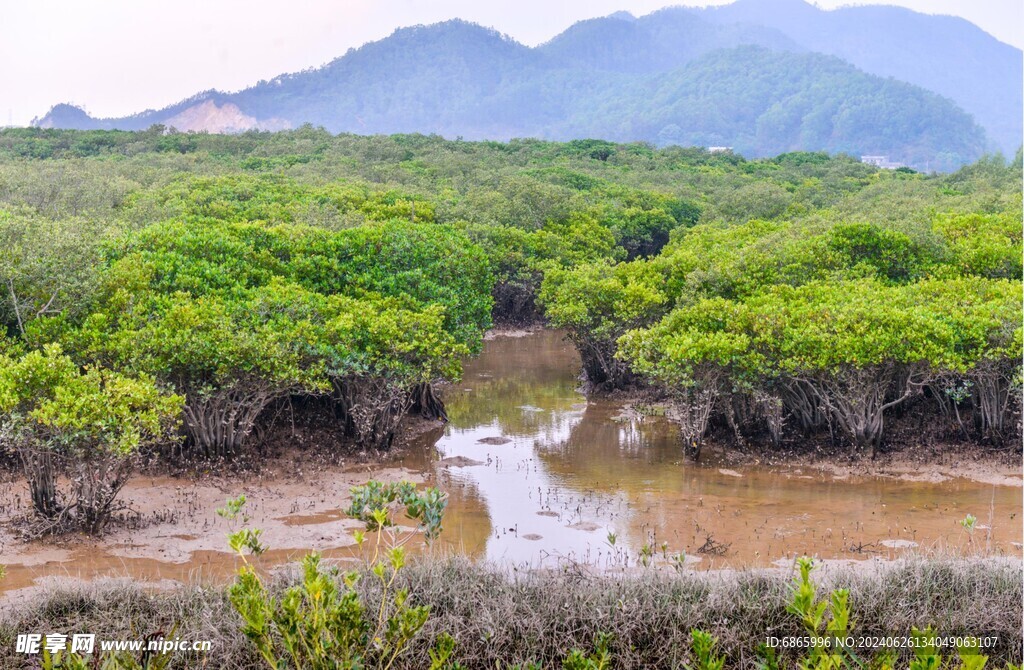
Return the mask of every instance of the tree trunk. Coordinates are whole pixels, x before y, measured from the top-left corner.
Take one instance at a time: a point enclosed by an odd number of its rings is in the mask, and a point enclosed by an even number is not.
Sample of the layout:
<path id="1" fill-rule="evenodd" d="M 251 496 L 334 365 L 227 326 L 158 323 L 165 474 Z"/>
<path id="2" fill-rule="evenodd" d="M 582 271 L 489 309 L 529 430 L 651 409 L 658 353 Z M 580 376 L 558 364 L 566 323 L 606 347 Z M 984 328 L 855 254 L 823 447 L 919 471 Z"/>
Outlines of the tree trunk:
<path id="1" fill-rule="evenodd" d="M 56 459 L 53 453 L 47 450 L 26 446 L 18 449 L 24 473 L 28 482 L 33 506 L 37 513 L 47 518 L 54 518 L 64 509 L 58 500 L 57 487 L 57 466 Z"/>
<path id="2" fill-rule="evenodd" d="M 116 511 L 114 503 L 118 494 L 125 484 L 134 468 L 135 459 L 112 456 L 99 457 L 81 461 L 75 464 L 72 478 L 74 491 L 76 519 L 79 525 L 92 534 L 99 534 Z"/>
<path id="3" fill-rule="evenodd" d="M 684 453 L 695 460 L 699 459 L 704 439 L 715 402 L 718 394 L 712 389 L 692 389 L 684 392 L 674 404 L 676 412 L 676 420 L 680 427 L 680 433 L 683 443 Z"/>
<path id="4" fill-rule="evenodd" d="M 571 334 L 570 338 L 575 344 L 580 356 L 583 367 L 585 377 L 591 384 L 608 390 L 624 388 L 633 380 L 632 372 L 628 364 L 615 357 L 617 346 L 614 340 L 609 342 Z"/>
<path id="5" fill-rule="evenodd" d="M 881 447 L 884 434 L 884 424 L 885 412 L 905 401 L 921 388 L 921 383 L 915 382 L 913 371 L 906 371 L 896 364 L 885 364 L 863 368 L 852 368 L 824 374 L 820 378 L 806 381 L 817 388 L 826 408 L 836 422 L 852 441 L 857 455 L 869 450 L 873 458 Z"/>
<path id="6" fill-rule="evenodd" d="M 999 361 L 985 361 L 978 364 L 969 374 L 969 379 L 972 385 L 971 397 L 976 423 L 978 427 L 981 439 L 990 441 L 996 445 L 1002 445 L 1005 437 L 1005 426 L 1011 422 L 1012 373 L 1003 369 Z"/>

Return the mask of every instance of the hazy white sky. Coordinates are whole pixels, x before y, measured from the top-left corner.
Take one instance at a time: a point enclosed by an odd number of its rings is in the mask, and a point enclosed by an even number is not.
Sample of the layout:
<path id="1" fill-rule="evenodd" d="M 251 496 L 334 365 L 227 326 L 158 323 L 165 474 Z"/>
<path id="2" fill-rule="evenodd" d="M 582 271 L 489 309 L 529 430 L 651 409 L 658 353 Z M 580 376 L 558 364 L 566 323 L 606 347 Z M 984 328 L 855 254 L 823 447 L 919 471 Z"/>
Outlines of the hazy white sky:
<path id="1" fill-rule="evenodd" d="M 725 4 L 727 0 L 287 0 L 48 0 L 0 0 L 0 124 L 24 125 L 57 102 L 75 102 L 96 116 L 120 116 L 150 108 L 161 108 L 204 89 L 236 90 L 283 73 L 318 66 L 365 42 L 380 39 L 399 27 L 458 17 L 493 27 L 530 46 L 546 41 L 576 21 L 624 9 L 639 16 L 671 4 L 701 5 Z M 823 9 L 852 4 L 898 4 L 921 12 L 962 16 L 1003 41 L 1024 48 L 1024 4 L 1019 0 L 888 0 L 884 2 L 818 0 Z"/>

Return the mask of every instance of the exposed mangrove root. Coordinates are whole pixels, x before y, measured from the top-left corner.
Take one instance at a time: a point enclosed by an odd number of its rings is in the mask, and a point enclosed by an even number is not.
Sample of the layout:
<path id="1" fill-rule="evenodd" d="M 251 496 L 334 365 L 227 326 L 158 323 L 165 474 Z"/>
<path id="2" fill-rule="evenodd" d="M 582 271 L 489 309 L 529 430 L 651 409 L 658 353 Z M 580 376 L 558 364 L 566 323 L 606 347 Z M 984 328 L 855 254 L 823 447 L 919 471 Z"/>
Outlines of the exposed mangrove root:
<path id="1" fill-rule="evenodd" d="M 807 381 L 817 391 L 822 402 L 838 425 L 851 440 L 858 454 L 868 450 L 873 458 L 880 448 L 884 432 L 885 412 L 921 392 L 923 384 L 901 366 L 891 364 L 846 370 L 842 375 L 831 375 Z"/>
<path id="2" fill-rule="evenodd" d="M 28 482 L 34 509 L 42 518 L 53 518 L 59 515 L 64 507 L 58 499 L 57 482 L 58 470 L 55 456 L 51 450 L 39 449 L 25 445 L 18 449 L 24 473 Z"/>
<path id="3" fill-rule="evenodd" d="M 492 319 L 495 324 L 505 324 L 518 325 L 538 323 L 543 321 L 543 316 L 536 303 L 536 297 L 539 281 L 539 277 L 527 282 L 505 281 L 496 283 L 492 291 L 493 302 L 492 313 Z"/>
<path id="4" fill-rule="evenodd" d="M 780 390 L 785 409 L 803 431 L 808 434 L 824 426 L 829 422 L 829 418 L 816 388 L 810 383 L 797 379 L 785 379 L 781 385 Z"/>
<path id="5" fill-rule="evenodd" d="M 1008 425 L 1015 413 L 1020 416 L 1018 409 L 1021 401 L 1019 388 L 1014 392 L 1014 367 L 1019 367 L 1019 360 L 1009 365 L 1005 362 L 985 361 L 977 365 L 967 376 L 972 388 L 971 398 L 974 409 L 973 413 L 976 429 L 982 439 L 1001 446 L 1005 439 Z"/>
<path id="6" fill-rule="evenodd" d="M 77 525 L 94 534 L 99 533 L 119 508 L 115 503 L 118 494 L 126 483 L 134 470 L 135 458 L 109 457 L 101 456 L 76 462 L 71 473 L 73 495 L 76 509 L 75 513 Z"/>
<path id="7" fill-rule="evenodd" d="M 75 529 L 95 534 L 101 531 L 120 507 L 115 504 L 117 496 L 135 469 L 135 458 L 112 455 L 93 454 L 90 458 L 65 460 L 49 450 L 23 446 L 18 448 L 36 516 L 27 534 L 34 537 Z M 63 493 L 57 484 L 60 474 L 66 474 L 69 486 Z"/>
<path id="8" fill-rule="evenodd" d="M 389 379 L 366 375 L 361 375 L 332 380 L 338 416 L 344 427 L 345 434 L 363 448 L 388 449 L 392 444 L 399 424 L 413 403 L 412 393 Z"/>
<path id="9" fill-rule="evenodd" d="M 777 449 L 781 444 L 785 421 L 784 404 L 781 398 L 759 392 L 756 396 L 757 408 L 759 414 L 763 419 L 769 434 L 771 445 Z"/>
<path id="10" fill-rule="evenodd" d="M 434 391 L 431 383 L 425 382 L 415 386 L 411 392 L 411 406 L 410 411 L 419 414 L 422 418 L 430 420 L 439 420 L 447 422 L 448 418 L 444 404 Z"/>
<path id="11" fill-rule="evenodd" d="M 282 396 L 286 392 L 272 390 L 268 387 L 258 386 L 254 388 L 235 387 L 206 395 L 189 397 L 183 410 L 185 430 L 192 448 L 196 454 L 205 458 L 218 458 L 229 457 L 238 453 L 252 431 L 261 412 L 273 400 Z"/>
<path id="12" fill-rule="evenodd" d="M 701 390 L 691 389 L 680 396 L 674 404 L 676 419 L 680 427 L 680 432 L 686 455 L 695 460 L 699 459 L 700 453 L 717 397 L 716 393 L 712 390 L 706 389 Z"/>
<path id="13" fill-rule="evenodd" d="M 575 344 L 580 356 L 585 377 L 594 386 L 607 390 L 625 388 L 633 381 L 634 375 L 629 365 L 615 356 L 617 348 L 615 340 L 607 341 L 581 336 L 571 332 L 569 337 Z"/>

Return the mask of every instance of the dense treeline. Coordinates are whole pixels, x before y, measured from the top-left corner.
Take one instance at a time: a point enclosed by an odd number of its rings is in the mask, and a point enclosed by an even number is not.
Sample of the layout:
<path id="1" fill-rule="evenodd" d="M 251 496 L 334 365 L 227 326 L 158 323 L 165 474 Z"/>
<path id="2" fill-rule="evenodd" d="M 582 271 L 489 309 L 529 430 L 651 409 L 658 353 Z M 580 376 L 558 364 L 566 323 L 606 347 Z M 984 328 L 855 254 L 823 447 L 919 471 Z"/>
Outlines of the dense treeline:
<path id="1" fill-rule="evenodd" d="M 475 143 L 420 136 L 334 136 L 316 129 L 228 136 L 176 133 L 158 127 L 142 132 L 8 130 L 0 132 L 0 358 L 0 439 L 25 468 L 36 510 L 56 528 L 72 523 L 98 529 L 116 506 L 115 497 L 141 451 L 197 457 L 231 457 L 251 447 L 253 432 L 277 404 L 292 398 L 328 397 L 340 432 L 362 447 L 387 448 L 407 411 L 443 418 L 432 384 L 459 376 L 460 359 L 477 351 L 490 323 L 548 319 L 578 344 L 590 382 L 609 389 L 640 382 L 672 395 L 687 442 L 696 448 L 712 423 L 728 424 L 738 438 L 778 443 L 786 433 L 832 430 L 862 449 L 881 446 L 886 414 L 924 398 L 969 438 L 1003 443 L 1019 429 L 1021 156 L 1010 167 L 991 157 L 945 177 L 876 169 L 844 156 L 793 153 L 754 162 L 729 153 L 598 141 Z M 58 489 L 65 473 L 76 489 Z"/>
<path id="2" fill-rule="evenodd" d="M 886 414 L 911 402 L 927 400 L 966 437 L 1001 445 L 1020 433 L 1021 371 L 1021 218 L 1018 167 L 1000 177 L 998 168 L 982 179 L 976 167 L 942 188 L 958 193 L 1003 184 L 1010 195 L 1005 201 L 993 196 L 970 213 L 927 211 L 870 218 L 848 203 L 788 219 L 755 219 L 731 227 L 710 223 L 679 231 L 658 257 L 626 263 L 602 262 L 549 272 L 540 293 L 552 324 L 568 328 L 582 355 L 589 380 L 609 388 L 622 387 L 641 377 L 671 395 L 685 443 L 697 454 L 714 418 L 730 428 L 739 442 L 764 435 L 777 447 L 787 431 L 805 435 L 824 429 L 844 435 L 854 450 L 875 453 L 882 444 Z M 902 195 L 878 192 L 880 204 L 901 205 Z"/>

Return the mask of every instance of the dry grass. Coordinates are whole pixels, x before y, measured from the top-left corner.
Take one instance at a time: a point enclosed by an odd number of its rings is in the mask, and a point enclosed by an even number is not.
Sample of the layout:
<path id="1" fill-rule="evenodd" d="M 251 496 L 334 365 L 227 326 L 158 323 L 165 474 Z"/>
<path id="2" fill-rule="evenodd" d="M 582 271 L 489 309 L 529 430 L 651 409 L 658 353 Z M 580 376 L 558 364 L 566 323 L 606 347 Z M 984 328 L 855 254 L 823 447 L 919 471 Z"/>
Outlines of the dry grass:
<path id="1" fill-rule="evenodd" d="M 729 574 L 673 573 L 593 577 L 580 572 L 504 574 L 457 559 L 424 561 L 407 569 L 407 580 L 416 601 L 433 604 L 432 619 L 401 667 L 425 667 L 425 648 L 434 636 L 445 630 L 458 639 L 458 659 L 468 668 L 500 668 L 532 660 L 557 668 L 568 649 L 589 646 L 597 632 L 612 632 L 615 668 L 679 668 L 688 658 L 690 628 L 698 627 L 716 634 L 732 668 L 753 668 L 755 647 L 767 636 L 800 635 L 799 627 L 785 610 L 788 576 L 756 570 Z M 1020 564 L 1005 560 L 912 559 L 872 569 L 838 569 L 821 578 L 822 586 L 839 585 L 850 588 L 858 633 L 869 635 L 907 634 L 911 626 L 933 625 L 943 634 L 999 635 L 999 646 L 991 652 L 990 668 L 1021 661 L 1022 652 L 1022 577 Z M 214 642 L 205 667 L 235 670 L 263 667 L 238 629 L 238 620 L 221 590 L 191 586 L 153 594 L 128 581 L 113 581 L 51 590 L 29 603 L 0 614 L 0 668 L 17 668 L 25 661 L 14 653 L 14 636 L 19 632 L 90 632 L 106 638 L 137 637 L 176 626 L 177 637 Z M 182 657 L 176 667 L 200 667 L 200 660 Z"/>

